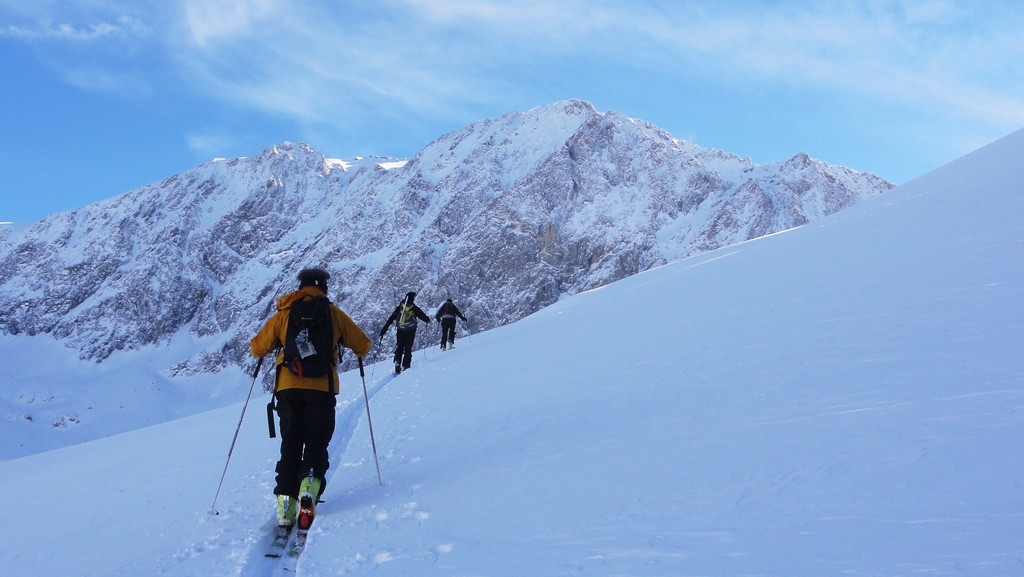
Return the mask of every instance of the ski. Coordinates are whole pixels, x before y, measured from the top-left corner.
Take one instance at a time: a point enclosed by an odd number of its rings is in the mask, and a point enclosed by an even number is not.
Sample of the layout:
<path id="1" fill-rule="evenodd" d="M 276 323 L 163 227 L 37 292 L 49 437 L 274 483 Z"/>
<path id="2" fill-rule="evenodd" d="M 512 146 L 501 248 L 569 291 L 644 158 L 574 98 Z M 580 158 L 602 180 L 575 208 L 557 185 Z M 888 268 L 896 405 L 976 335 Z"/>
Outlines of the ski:
<path id="1" fill-rule="evenodd" d="M 315 507 L 322 482 L 315 475 L 311 468 L 308 475 L 300 485 L 300 493 L 296 535 L 289 548 L 283 568 L 286 572 L 296 572 L 298 560 L 305 548 L 309 530 L 315 518 Z"/>
<path id="2" fill-rule="evenodd" d="M 295 539 L 288 550 L 287 555 L 283 562 L 282 568 L 285 572 L 296 573 L 298 561 L 305 548 L 307 540 L 308 532 L 300 529 L 296 533 Z"/>
<path id="3" fill-rule="evenodd" d="M 273 540 L 265 553 L 265 557 L 274 558 L 278 558 L 282 557 L 287 549 L 288 542 L 291 531 L 290 528 L 286 529 L 282 528 L 275 528 L 275 535 Z"/>

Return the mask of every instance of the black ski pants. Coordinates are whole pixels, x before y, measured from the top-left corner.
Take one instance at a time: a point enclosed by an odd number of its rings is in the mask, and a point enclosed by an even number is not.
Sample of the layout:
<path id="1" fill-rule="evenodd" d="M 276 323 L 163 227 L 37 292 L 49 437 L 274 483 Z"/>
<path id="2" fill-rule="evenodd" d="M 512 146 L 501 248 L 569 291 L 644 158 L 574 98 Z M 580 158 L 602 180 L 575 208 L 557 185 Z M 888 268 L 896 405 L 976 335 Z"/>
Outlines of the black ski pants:
<path id="1" fill-rule="evenodd" d="M 442 346 L 448 343 L 454 344 L 456 329 L 456 318 L 442 318 L 440 322 L 441 326 L 441 344 Z"/>
<path id="2" fill-rule="evenodd" d="M 311 468 L 321 480 L 321 494 L 326 484 L 326 473 L 329 468 L 328 446 L 334 434 L 336 397 L 333 393 L 304 389 L 286 389 L 276 393 L 277 410 L 280 421 L 281 455 L 276 467 L 276 481 L 275 494 L 288 495 L 294 498 L 298 497 L 301 480 L 307 476 Z"/>
<path id="3" fill-rule="evenodd" d="M 396 347 L 394 355 L 394 364 L 397 365 L 401 364 L 404 369 L 411 368 L 413 346 L 416 334 L 416 329 L 406 330 L 398 329 L 396 332 Z"/>

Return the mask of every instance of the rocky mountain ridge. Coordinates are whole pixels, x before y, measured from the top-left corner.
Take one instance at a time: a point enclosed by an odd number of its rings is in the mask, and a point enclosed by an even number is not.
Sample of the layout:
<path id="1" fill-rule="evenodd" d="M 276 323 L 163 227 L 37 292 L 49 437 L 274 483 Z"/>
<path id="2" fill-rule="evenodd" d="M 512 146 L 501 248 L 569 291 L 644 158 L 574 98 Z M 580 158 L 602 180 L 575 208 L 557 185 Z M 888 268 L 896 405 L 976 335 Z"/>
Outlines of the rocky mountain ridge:
<path id="1" fill-rule="evenodd" d="M 664 263 L 810 222 L 893 187 L 879 177 L 797 155 L 781 163 L 758 165 L 745 158 L 682 141 L 648 123 L 613 112 L 599 112 L 588 102 L 569 100 L 476 122 L 437 139 L 407 161 L 389 158 L 330 159 L 305 143 L 282 143 L 251 157 L 214 160 L 103 202 L 51 216 L 23 229 L 0 228 L 0 331 L 14 335 L 49 334 L 90 362 L 186 337 L 192 342 L 165 371 L 172 376 L 216 372 L 248 363 L 248 341 L 272 311 L 275 297 L 295 287 L 294 273 L 305 266 L 321 266 L 332 272 L 331 297 L 371 334 L 376 332 L 403 293 L 415 289 L 420 306 L 432 313 L 446 297 L 453 297 L 478 331 L 512 322 L 558 300 Z"/>

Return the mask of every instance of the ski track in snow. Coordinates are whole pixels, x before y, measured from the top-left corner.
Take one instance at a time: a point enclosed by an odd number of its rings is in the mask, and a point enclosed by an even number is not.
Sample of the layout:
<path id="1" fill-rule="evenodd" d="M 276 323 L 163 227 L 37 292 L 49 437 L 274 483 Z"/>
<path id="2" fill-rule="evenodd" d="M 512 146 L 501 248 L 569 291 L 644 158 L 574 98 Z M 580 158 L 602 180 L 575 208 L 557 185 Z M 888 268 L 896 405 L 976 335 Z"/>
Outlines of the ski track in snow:
<path id="1" fill-rule="evenodd" d="M 384 565 L 400 559 L 414 558 L 435 567 L 441 557 L 452 550 L 452 542 L 423 543 L 422 538 L 382 539 L 387 542 L 404 544 L 401 548 L 382 546 L 367 535 L 408 531 L 429 522 L 432 513 L 424 509 L 415 497 L 424 486 L 420 481 L 403 478 L 389 479 L 389 465 L 399 474 L 403 464 L 421 462 L 421 456 L 402 454 L 402 444 L 414 439 L 407 431 L 416 428 L 405 421 L 425 416 L 402 413 L 385 431 L 375 430 L 384 487 L 378 485 L 369 440 L 365 440 L 366 448 L 360 448 L 369 431 L 364 418 L 365 406 L 361 399 L 347 410 L 346 428 L 343 433 L 344 445 L 350 446 L 357 436 L 356 449 L 346 452 L 348 459 L 341 463 L 342 450 L 332 456 L 332 467 L 331 482 L 335 491 L 330 501 L 321 504 L 316 522 L 310 531 L 309 546 L 299 562 L 298 572 L 317 575 L 375 571 Z M 374 419 L 373 398 L 390 384 L 396 383 L 389 393 L 395 403 L 399 399 L 406 403 L 418 397 L 419 380 L 417 375 L 427 367 L 437 369 L 435 362 L 456 352 L 441 353 L 434 345 L 439 335 L 432 324 L 422 330 L 419 343 L 423 347 L 414 353 L 413 367 L 397 375 L 390 373 L 376 381 L 369 394 Z M 316 541 L 328 537 L 329 550 L 318 551 Z M 378 364 L 377 369 L 390 369 L 389 360 Z M 350 471 L 361 472 L 357 483 Z"/>
<path id="2" fill-rule="evenodd" d="M 353 438 L 369 434 L 366 418 L 366 402 L 362 393 L 362 382 L 357 380 L 360 394 L 338 403 L 336 429 L 330 447 L 331 468 L 328 473 L 325 501 L 319 504 L 316 521 L 310 531 L 306 550 L 299 559 L 294 572 L 287 569 L 288 559 L 266 558 L 265 552 L 271 541 L 276 521 L 271 496 L 266 499 L 266 506 L 271 512 L 264 524 L 243 539 L 231 541 L 215 535 L 188 548 L 197 555 L 208 549 L 224 546 L 240 549 L 234 556 L 240 558 L 237 575 L 259 577 L 286 576 L 306 573 L 321 574 L 318 569 L 304 569 L 304 565 L 318 565 L 317 542 L 325 534 L 359 533 L 361 528 L 370 526 L 379 531 L 394 523 L 421 524 L 429 519 L 430 513 L 421 509 L 415 498 L 415 492 L 421 485 L 410 485 L 405 497 L 385 506 L 380 505 L 380 493 L 390 491 L 386 472 L 382 467 L 383 489 L 377 482 L 372 451 L 368 438 L 365 447 L 352 448 Z M 377 350 L 380 361 L 368 368 L 366 396 L 370 402 L 372 419 L 374 398 L 397 378 L 404 388 L 416 390 L 416 369 L 433 362 L 441 353 L 432 345 L 439 335 L 432 325 L 421 330 L 419 345 L 424 347 L 414 352 L 414 368 L 397 375 L 390 371 L 391 363 L 387 344 Z M 359 543 L 343 556 L 343 562 L 339 565 L 337 543 L 330 543 L 333 553 L 330 572 L 342 574 L 373 567 L 409 555 L 409 551 L 381 549 L 368 543 Z M 374 430 L 380 461 L 396 455 L 384 447 L 390 446 L 392 441 L 409 440 L 395 437 L 395 432 Z M 452 549 L 451 543 L 440 543 L 435 546 L 416 552 L 418 556 L 432 558 L 432 564 Z M 272 494 L 275 458 L 268 462 L 265 481 L 261 483 Z M 348 470 L 370 470 L 373 476 L 360 478 L 360 484 L 353 486 Z M 361 511 L 353 518 L 345 519 L 345 511 Z M 378 371 L 386 371 L 382 377 L 375 376 Z"/>
<path id="3" fill-rule="evenodd" d="M 365 422 L 366 406 L 364 398 L 360 395 L 339 406 L 337 411 L 335 432 L 329 450 L 331 466 L 328 472 L 326 497 L 331 497 L 330 490 L 339 491 L 335 481 L 341 475 L 343 467 L 339 466 L 359 425 Z M 245 541 L 249 548 L 246 559 L 240 566 L 238 575 L 257 577 L 285 576 L 297 574 L 288 569 L 289 560 L 285 557 L 279 559 L 267 558 L 265 554 L 267 548 L 273 540 L 273 532 L 276 525 L 276 515 L 271 508 L 269 519 Z M 317 517 L 310 532 L 306 550 L 298 560 L 297 572 L 301 574 L 302 561 L 316 545 L 316 535 L 332 512 L 332 501 L 341 497 L 338 491 L 334 497 L 319 504 L 317 510 Z M 371 402 L 371 417 L 373 398 L 398 375 L 389 373 L 373 382 L 369 382 L 372 377 L 367 374 L 366 396 Z M 272 465 L 267 474 L 271 480 L 274 474 Z M 362 394 L 362 383 L 360 379 L 359 386 Z M 272 498 L 268 506 L 273 507 Z"/>

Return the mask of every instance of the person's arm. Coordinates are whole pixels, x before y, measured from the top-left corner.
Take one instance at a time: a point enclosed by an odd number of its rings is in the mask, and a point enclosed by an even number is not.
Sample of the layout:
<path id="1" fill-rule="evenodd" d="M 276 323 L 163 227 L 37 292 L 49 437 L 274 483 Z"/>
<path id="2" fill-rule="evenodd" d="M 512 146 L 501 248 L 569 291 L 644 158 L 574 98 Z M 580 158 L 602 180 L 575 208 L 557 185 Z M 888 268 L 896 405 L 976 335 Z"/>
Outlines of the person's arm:
<path id="1" fill-rule="evenodd" d="M 250 347 L 252 355 L 257 358 L 263 357 L 278 348 L 282 346 L 280 341 L 277 335 L 280 334 L 278 329 L 281 319 L 281 315 L 279 311 L 265 323 L 259 332 L 250 342 Z"/>
<path id="2" fill-rule="evenodd" d="M 418 306 L 414 305 L 413 308 L 414 312 L 420 319 L 429 324 L 430 320 L 431 320 L 429 316 L 421 310 Z"/>
<path id="3" fill-rule="evenodd" d="M 396 320 L 399 313 L 399 307 L 396 307 L 391 316 L 387 320 L 380 332 L 380 336 L 382 337 L 386 334 L 388 329 L 392 323 Z"/>
<path id="4" fill-rule="evenodd" d="M 347 348 L 351 349 L 359 358 L 365 357 L 369 352 L 372 346 L 372 342 L 370 340 L 356 323 L 345 313 L 335 306 L 332 310 L 334 325 L 339 328 L 335 332 L 336 342 L 340 343 Z"/>

